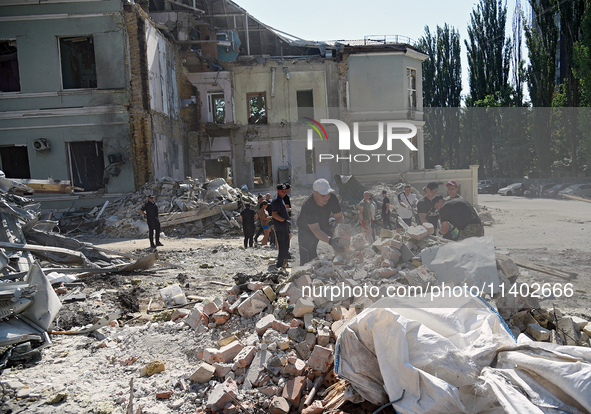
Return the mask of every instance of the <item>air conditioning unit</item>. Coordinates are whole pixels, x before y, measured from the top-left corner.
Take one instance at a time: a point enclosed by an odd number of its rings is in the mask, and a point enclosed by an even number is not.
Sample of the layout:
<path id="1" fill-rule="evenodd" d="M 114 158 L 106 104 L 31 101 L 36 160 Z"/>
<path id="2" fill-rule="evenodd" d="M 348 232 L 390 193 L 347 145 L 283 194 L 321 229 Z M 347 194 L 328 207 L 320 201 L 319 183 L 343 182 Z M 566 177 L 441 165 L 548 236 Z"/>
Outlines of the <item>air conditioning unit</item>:
<path id="1" fill-rule="evenodd" d="M 48 140 L 44 138 L 38 138 L 40 139 L 35 139 L 33 142 L 33 146 L 35 150 L 40 151 L 50 150 L 50 144 Z"/>

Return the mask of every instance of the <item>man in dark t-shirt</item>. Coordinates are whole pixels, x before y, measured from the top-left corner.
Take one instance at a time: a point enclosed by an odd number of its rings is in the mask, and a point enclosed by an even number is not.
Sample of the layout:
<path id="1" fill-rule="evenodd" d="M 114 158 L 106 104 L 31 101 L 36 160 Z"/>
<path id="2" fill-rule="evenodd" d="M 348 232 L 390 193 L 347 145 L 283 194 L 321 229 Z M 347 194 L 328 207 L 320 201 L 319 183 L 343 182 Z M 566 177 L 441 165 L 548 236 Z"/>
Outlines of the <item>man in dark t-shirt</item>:
<path id="1" fill-rule="evenodd" d="M 285 184 L 282 183 L 277 185 L 277 195 L 272 202 L 272 215 L 274 228 L 278 250 L 278 255 L 276 265 L 278 269 L 286 267 L 289 253 L 289 247 L 290 239 L 289 235 L 290 219 L 283 198 L 287 193 L 287 189 Z"/>
<path id="2" fill-rule="evenodd" d="M 439 211 L 439 215 L 442 225 L 440 233 L 445 234 L 449 232 L 458 233 L 452 240 L 462 240 L 471 237 L 480 237 L 484 236 L 484 229 L 480 219 L 473 206 L 463 198 L 456 198 L 448 200 L 444 200 L 442 196 L 436 196 L 433 200 L 435 208 Z"/>
<path id="3" fill-rule="evenodd" d="M 429 182 L 425 188 L 426 195 L 418 201 L 417 206 L 417 211 L 421 224 L 427 222 L 431 223 L 434 227 L 434 234 L 437 234 L 439 214 L 438 210 L 434 206 L 432 200 L 437 195 L 438 187 L 438 183 L 433 181 Z"/>
<path id="4" fill-rule="evenodd" d="M 324 179 L 319 179 L 314 182 L 312 195 L 303 203 L 297 222 L 299 231 L 298 235 L 300 258 L 300 265 L 303 265 L 317 257 L 317 244 L 321 240 L 334 246 L 334 240 L 332 236 L 333 231 L 329 223 L 329 219 L 332 213 L 337 224 L 345 223 L 339 201 L 328 181 Z"/>
<path id="5" fill-rule="evenodd" d="M 242 222 L 243 226 L 244 238 L 244 248 L 253 247 L 254 242 L 255 226 L 255 222 L 257 215 L 255 211 L 251 209 L 249 203 L 245 203 L 245 208 L 240 214 L 240 218 Z"/>
<path id="6" fill-rule="evenodd" d="M 161 226 L 158 217 L 158 208 L 154 201 L 155 199 L 153 194 L 148 195 L 148 201 L 140 208 L 140 213 L 146 217 L 149 230 L 149 239 L 151 248 L 155 248 L 158 246 L 163 246 L 160 242 L 160 236 Z M 155 236 L 155 243 L 154 240 L 154 234 Z"/>

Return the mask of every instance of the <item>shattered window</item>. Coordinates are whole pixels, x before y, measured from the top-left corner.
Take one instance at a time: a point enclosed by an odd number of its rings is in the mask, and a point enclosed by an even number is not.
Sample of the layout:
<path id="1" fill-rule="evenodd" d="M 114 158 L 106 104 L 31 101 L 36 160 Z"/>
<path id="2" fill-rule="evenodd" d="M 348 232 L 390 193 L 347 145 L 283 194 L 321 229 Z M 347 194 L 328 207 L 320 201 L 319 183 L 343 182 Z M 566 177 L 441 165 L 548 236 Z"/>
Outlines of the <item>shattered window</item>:
<path id="1" fill-rule="evenodd" d="M 267 124 L 266 101 L 266 92 L 256 92 L 247 94 L 248 110 L 248 124 L 252 125 L 257 124 Z"/>
<path id="2" fill-rule="evenodd" d="M 226 104 L 223 93 L 219 93 L 210 95 L 209 106 L 210 112 L 212 116 L 211 119 L 214 123 L 222 124 L 226 122 L 225 106 Z"/>
<path id="3" fill-rule="evenodd" d="M 0 92 L 20 92 L 20 80 L 18 64 L 17 49 L 15 40 L 11 40 L 7 41 L 0 41 Z"/>
<path id="4" fill-rule="evenodd" d="M 408 92 L 408 109 L 416 109 L 417 105 L 416 79 L 417 75 L 415 69 L 407 68 Z"/>
<path id="5" fill-rule="evenodd" d="M 105 172 L 103 146 L 102 141 L 85 141 L 81 142 L 69 142 L 69 156 L 70 162 L 71 180 L 74 186 L 80 188 L 80 191 L 96 191 L 105 187 Z"/>
<path id="6" fill-rule="evenodd" d="M 59 39 L 60 48 L 63 89 L 74 89 L 97 88 L 97 82 L 95 58 L 93 40 L 91 36 L 86 37 L 62 38 Z"/>

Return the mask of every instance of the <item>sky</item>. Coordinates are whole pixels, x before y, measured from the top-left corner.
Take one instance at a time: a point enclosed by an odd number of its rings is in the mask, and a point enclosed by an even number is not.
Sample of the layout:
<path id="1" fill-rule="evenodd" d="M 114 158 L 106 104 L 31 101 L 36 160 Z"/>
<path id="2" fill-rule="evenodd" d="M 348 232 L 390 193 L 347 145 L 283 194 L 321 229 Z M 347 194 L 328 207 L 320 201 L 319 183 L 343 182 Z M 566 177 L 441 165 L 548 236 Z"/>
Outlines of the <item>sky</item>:
<path id="1" fill-rule="evenodd" d="M 409 37 L 415 41 L 424 35 L 426 25 L 433 34 L 438 25 L 442 27 L 446 23 L 459 31 L 462 50 L 463 95 L 467 94 L 468 90 L 466 49 L 464 42 L 467 38 L 467 28 L 472 10 L 476 7 L 478 0 L 374 0 L 370 1 L 348 0 L 233 0 L 255 18 L 276 29 L 307 40 L 349 40 L 362 39 L 367 35 L 400 35 Z M 516 0 L 506 0 L 507 8 L 507 35 L 511 35 L 511 27 Z M 524 10 L 528 5 L 528 0 L 521 0 L 521 6 Z M 526 53 L 525 46 L 522 53 Z"/>

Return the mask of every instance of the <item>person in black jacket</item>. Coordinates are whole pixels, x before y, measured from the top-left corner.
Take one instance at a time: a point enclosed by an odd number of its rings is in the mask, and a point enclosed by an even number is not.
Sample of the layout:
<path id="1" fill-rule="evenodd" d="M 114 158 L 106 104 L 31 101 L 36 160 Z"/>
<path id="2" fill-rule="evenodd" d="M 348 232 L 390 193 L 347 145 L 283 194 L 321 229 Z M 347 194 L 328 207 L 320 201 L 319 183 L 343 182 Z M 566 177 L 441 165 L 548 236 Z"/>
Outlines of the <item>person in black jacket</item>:
<path id="1" fill-rule="evenodd" d="M 255 221 L 257 218 L 257 213 L 249 207 L 251 207 L 250 203 L 245 203 L 245 208 L 240 214 L 240 218 L 242 222 L 243 226 L 244 238 L 244 248 L 253 247 L 253 240 L 255 233 Z"/>
<path id="2" fill-rule="evenodd" d="M 158 208 L 154 200 L 154 195 L 151 193 L 148 197 L 148 201 L 142 206 L 140 210 L 141 214 L 147 217 L 147 222 L 149 229 L 149 236 L 150 244 L 151 248 L 155 248 L 158 246 L 164 246 L 160 242 L 160 232 L 161 228 L 160 223 L 158 217 Z M 155 234 L 155 244 L 154 241 L 154 232 Z"/>

